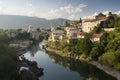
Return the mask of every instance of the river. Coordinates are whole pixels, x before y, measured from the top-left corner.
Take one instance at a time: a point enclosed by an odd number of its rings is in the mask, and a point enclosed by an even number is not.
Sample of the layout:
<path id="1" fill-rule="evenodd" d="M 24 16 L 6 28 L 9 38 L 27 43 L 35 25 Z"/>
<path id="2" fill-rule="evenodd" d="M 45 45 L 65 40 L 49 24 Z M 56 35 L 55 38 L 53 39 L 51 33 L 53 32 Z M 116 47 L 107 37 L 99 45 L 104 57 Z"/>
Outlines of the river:
<path id="1" fill-rule="evenodd" d="M 38 64 L 38 66 L 44 68 L 44 75 L 39 78 L 39 80 L 116 80 L 116 79 L 109 75 L 105 73 L 99 69 L 94 66 L 91 65 L 84 62 L 80 62 L 80 61 L 69 58 L 62 57 L 53 53 L 46 52 L 46 51 L 41 48 L 41 45 L 44 44 L 44 40 L 43 42 L 36 46 L 32 46 L 34 47 L 29 51 L 24 54 L 24 56 L 28 59 L 32 61 L 36 61 Z"/>

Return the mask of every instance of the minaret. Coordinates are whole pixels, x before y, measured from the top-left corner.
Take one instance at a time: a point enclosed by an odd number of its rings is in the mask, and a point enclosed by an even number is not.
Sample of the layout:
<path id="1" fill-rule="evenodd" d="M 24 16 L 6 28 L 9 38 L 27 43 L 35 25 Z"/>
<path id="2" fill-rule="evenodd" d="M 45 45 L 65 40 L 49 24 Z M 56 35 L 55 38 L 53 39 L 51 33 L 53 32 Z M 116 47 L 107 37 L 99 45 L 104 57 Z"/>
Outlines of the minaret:
<path id="1" fill-rule="evenodd" d="M 54 30 L 52 23 L 51 24 L 51 32 L 55 31 Z"/>
<path id="2" fill-rule="evenodd" d="M 28 30 L 28 33 L 31 33 L 32 32 L 32 28 L 30 24 Z"/>

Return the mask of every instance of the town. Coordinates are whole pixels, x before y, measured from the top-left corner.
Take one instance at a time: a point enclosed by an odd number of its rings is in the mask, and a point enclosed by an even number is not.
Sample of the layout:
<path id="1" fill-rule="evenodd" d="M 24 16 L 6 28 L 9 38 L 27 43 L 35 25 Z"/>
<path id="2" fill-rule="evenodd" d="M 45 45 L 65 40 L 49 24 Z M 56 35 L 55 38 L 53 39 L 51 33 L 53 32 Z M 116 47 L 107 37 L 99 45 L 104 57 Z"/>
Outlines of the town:
<path id="1" fill-rule="evenodd" d="M 76 60 L 85 61 L 85 62 L 93 65 L 118 79 L 120 78 L 120 77 L 116 75 L 118 74 L 119 75 L 120 65 L 119 62 L 119 37 L 120 23 L 119 25 L 120 18 L 120 14 L 114 14 L 111 12 L 110 12 L 107 14 L 100 13 L 95 16 L 93 16 L 86 18 L 82 19 L 81 17 L 79 20 L 74 20 L 69 22 L 67 21 L 63 21 L 63 25 L 53 26 L 51 22 L 51 24 L 50 27 L 44 28 L 35 28 L 34 26 L 30 25 L 27 27 L 27 29 L 2 29 L 0 31 L 1 34 L 4 34 L 4 43 L 7 39 L 10 41 L 7 41 L 8 46 L 14 49 L 17 54 L 17 56 L 21 62 L 22 59 L 22 62 L 18 65 L 20 66 L 19 69 L 20 70 L 19 74 L 21 75 L 25 74 L 26 75 L 31 74 L 29 75 L 33 75 L 35 80 L 36 80 L 40 77 L 39 76 L 43 75 L 43 68 L 38 68 L 36 62 L 27 60 L 23 55 L 33 46 L 44 40 L 46 40 L 46 44 L 45 42 L 43 47 L 43 44 L 42 46 L 46 51 L 50 52 L 55 53 L 60 56 L 65 57 L 71 58 Z M 29 77 L 20 76 L 24 79 L 33 78 L 33 77 L 29 76 Z M 104 67 L 100 64 L 103 64 L 108 66 L 110 66 L 106 68 L 106 66 Z M 114 70 L 111 73 L 110 70 L 107 68 L 111 67 L 109 68 Z M 53 59 L 51 60 L 54 62 L 57 60 Z M 29 69 L 26 65 L 30 67 L 30 71 Z M 117 74 L 114 74 L 112 73 L 114 72 Z M 87 79 L 92 79 L 91 77 Z M 116 55 L 113 54 L 115 53 Z"/>
<path id="2" fill-rule="evenodd" d="M 101 30 L 105 32 L 109 32 L 114 30 L 115 28 L 113 26 L 107 27 L 108 24 L 107 19 L 111 17 L 109 16 L 112 16 L 114 18 L 118 16 L 120 16 L 120 15 L 114 14 L 113 15 L 110 11 L 107 15 L 105 15 L 101 13 L 100 12 L 97 16 L 93 16 L 89 18 L 85 19 L 82 20 L 81 17 L 79 21 L 73 21 L 71 24 L 67 22 L 64 22 L 64 26 L 55 27 L 55 28 L 51 26 L 51 33 L 49 37 L 48 41 L 54 41 L 52 42 L 56 41 L 60 41 L 72 39 L 77 39 L 84 38 L 85 34 L 85 33 L 89 33 L 96 28 L 101 28 L 98 30 Z M 100 32 L 96 33 L 95 33 L 91 35 L 91 41 L 98 41 L 98 42 L 105 39 L 104 36 L 104 34 Z"/>

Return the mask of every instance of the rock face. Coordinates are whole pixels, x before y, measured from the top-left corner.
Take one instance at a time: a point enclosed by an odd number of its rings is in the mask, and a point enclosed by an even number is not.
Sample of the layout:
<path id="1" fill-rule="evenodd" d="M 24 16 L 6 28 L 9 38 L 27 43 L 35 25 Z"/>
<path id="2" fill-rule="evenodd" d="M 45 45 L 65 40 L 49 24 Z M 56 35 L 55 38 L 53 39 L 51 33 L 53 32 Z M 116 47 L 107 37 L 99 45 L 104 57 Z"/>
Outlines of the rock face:
<path id="1" fill-rule="evenodd" d="M 30 68 L 28 70 L 24 69 L 21 71 L 20 72 L 20 80 L 38 80 L 39 77 L 43 75 L 43 68 L 40 68 L 38 67 L 36 62 L 34 61 L 30 61 L 23 57 L 22 58 L 22 62 L 27 64 L 27 68 L 28 67 Z"/>
<path id="2" fill-rule="evenodd" d="M 20 76 L 20 80 L 38 80 L 38 77 L 36 76 L 35 75 L 32 71 L 28 70 L 22 70 Z"/>

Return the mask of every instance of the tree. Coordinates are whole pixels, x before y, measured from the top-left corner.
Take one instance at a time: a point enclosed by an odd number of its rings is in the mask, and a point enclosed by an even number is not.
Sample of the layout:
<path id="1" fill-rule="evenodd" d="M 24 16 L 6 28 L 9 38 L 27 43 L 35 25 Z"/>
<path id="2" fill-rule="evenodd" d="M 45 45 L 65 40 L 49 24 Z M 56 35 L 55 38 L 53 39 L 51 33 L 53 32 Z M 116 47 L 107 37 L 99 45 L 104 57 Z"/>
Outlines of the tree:
<path id="1" fill-rule="evenodd" d="M 117 63 L 115 53 L 112 51 L 108 52 L 107 52 L 100 57 L 99 56 L 99 61 L 104 64 L 106 64 L 112 66 L 113 66 Z"/>
<path id="2" fill-rule="evenodd" d="M 14 80 L 18 79 L 18 67 L 16 58 L 16 54 L 14 50 L 11 48 L 5 43 L 0 41 L 0 80 Z"/>
<path id="3" fill-rule="evenodd" d="M 30 33 L 24 32 L 23 33 L 19 32 L 18 32 L 16 36 L 16 39 L 31 39 Z"/>
<path id="4" fill-rule="evenodd" d="M 37 28 L 37 31 L 40 32 L 41 31 L 40 28 Z"/>
<path id="5" fill-rule="evenodd" d="M 0 80 L 14 80 L 18 79 L 18 70 L 17 72 L 18 68 L 17 70 L 17 64 L 16 63 L 10 56 L 6 55 L 2 54 L 4 55 L 0 55 Z"/>
<path id="6" fill-rule="evenodd" d="M 75 24 L 75 25 L 79 23 L 79 21 L 75 20 L 74 19 L 73 24 Z"/>
<path id="7" fill-rule="evenodd" d="M 115 51 L 119 49 L 120 49 L 120 33 L 117 33 L 113 35 L 112 33 L 109 37 L 112 39 L 109 39 L 109 43 L 107 45 L 106 50 L 109 50 L 107 51 L 111 50 Z"/>
<path id="8" fill-rule="evenodd" d="M 82 23 L 82 19 L 80 17 L 79 23 Z"/>
<path id="9" fill-rule="evenodd" d="M 68 21 L 65 21 L 65 26 L 69 26 L 70 24 L 69 25 Z"/>
<path id="10" fill-rule="evenodd" d="M 8 43 L 9 41 L 8 37 L 7 36 L 3 30 L 0 30 L 0 42 L 4 43 Z"/>
<path id="11" fill-rule="evenodd" d="M 114 26 L 114 20 L 113 19 L 109 19 L 108 24 L 108 28 L 113 28 Z"/>
<path id="12" fill-rule="evenodd" d="M 115 20 L 115 22 L 114 27 L 120 29 L 120 17 L 117 17 Z"/>
<path id="13" fill-rule="evenodd" d="M 87 35 L 86 33 L 85 38 L 78 40 L 76 47 L 76 49 L 78 53 L 82 53 L 88 56 L 89 55 L 91 50 L 92 50 L 92 43 L 88 34 Z"/>
<path id="14" fill-rule="evenodd" d="M 112 15 L 110 16 L 109 16 L 107 20 L 108 26 L 108 28 L 113 28 L 114 27 L 115 19 L 113 15 Z"/>
<path id="15" fill-rule="evenodd" d="M 77 44 L 78 40 L 76 39 L 70 39 L 69 44 L 68 44 L 70 47 L 70 49 L 69 49 L 71 53 L 74 53 L 72 54 L 76 53 L 76 50 L 75 45 Z"/>
<path id="16" fill-rule="evenodd" d="M 64 41 L 60 42 L 60 43 L 59 47 L 60 45 L 60 50 L 64 50 L 64 48 L 68 45 L 66 41 Z"/>
<path id="17" fill-rule="evenodd" d="M 100 56 L 104 53 L 105 43 L 103 42 L 99 42 L 101 43 L 96 42 L 95 44 L 94 42 L 94 46 L 91 51 L 90 55 L 91 59 L 96 60 L 98 60 L 99 56 Z"/>

